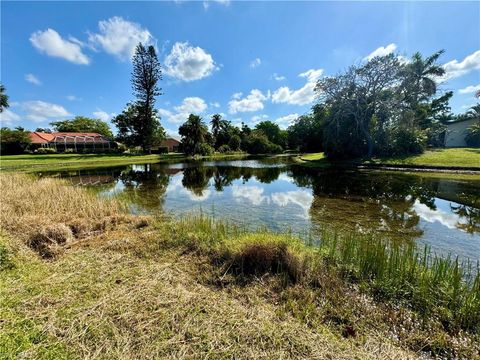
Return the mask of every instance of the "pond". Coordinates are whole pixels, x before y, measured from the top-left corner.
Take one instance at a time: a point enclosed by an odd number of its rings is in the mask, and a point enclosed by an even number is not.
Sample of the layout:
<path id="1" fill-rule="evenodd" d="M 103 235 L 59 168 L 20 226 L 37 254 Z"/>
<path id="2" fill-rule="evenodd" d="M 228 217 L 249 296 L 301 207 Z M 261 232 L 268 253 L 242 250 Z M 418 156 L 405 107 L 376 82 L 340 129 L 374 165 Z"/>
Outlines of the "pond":
<path id="1" fill-rule="evenodd" d="M 253 229 L 264 227 L 274 231 L 291 231 L 295 233 L 315 235 L 324 227 L 341 232 L 352 232 L 373 233 L 397 241 L 415 241 L 421 245 L 428 244 L 438 255 L 450 253 L 461 258 L 480 259 L 480 180 L 462 176 L 391 172 L 367 170 L 325 170 L 304 168 L 291 163 L 288 157 L 278 157 L 252 160 L 193 162 L 169 164 L 150 164 L 41 174 L 68 178 L 74 185 L 92 187 L 102 196 L 114 196 L 127 200 L 133 213 L 151 213 L 160 212 L 181 216 L 196 211 Z"/>

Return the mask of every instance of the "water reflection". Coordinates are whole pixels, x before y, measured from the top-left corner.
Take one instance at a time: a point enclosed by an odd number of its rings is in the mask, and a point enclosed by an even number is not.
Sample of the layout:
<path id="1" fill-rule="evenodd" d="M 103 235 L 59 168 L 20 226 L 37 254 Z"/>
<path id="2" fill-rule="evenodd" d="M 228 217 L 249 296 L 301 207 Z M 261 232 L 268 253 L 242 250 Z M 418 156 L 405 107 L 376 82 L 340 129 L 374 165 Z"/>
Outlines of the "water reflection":
<path id="1" fill-rule="evenodd" d="M 159 164 L 137 165 L 97 171 L 92 170 L 48 175 L 68 177 L 74 185 L 86 185 L 95 189 L 104 196 L 118 196 L 129 202 L 133 211 L 149 213 L 159 211 L 180 215 L 201 208 L 203 212 L 244 224 L 253 228 L 263 226 L 276 230 L 289 229 L 298 232 L 314 231 L 325 226 L 346 232 L 354 231 L 379 233 L 394 240 L 415 240 L 433 245 L 442 244 L 441 248 L 452 248 L 452 243 L 464 244 L 454 252 L 463 253 L 474 258 L 480 258 L 480 181 L 459 180 L 374 171 L 320 171 L 288 165 L 285 158 L 278 162 L 268 159 L 163 165 Z"/>

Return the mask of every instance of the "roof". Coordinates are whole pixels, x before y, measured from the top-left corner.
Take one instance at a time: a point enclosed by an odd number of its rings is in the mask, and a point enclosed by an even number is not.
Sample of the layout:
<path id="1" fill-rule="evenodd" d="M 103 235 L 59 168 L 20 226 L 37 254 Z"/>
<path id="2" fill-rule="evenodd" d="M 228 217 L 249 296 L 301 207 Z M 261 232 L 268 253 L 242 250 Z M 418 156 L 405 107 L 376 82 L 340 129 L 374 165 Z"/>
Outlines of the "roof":
<path id="1" fill-rule="evenodd" d="M 67 137 L 67 139 L 76 138 L 84 138 L 78 140 L 82 141 L 85 140 L 90 141 L 94 138 L 101 138 L 97 140 L 104 141 L 108 141 L 105 136 L 97 133 L 72 132 L 55 132 L 51 133 L 37 132 L 30 132 L 29 136 L 33 144 L 42 144 L 54 141 L 55 139 L 59 137 L 63 138 Z"/>
<path id="2" fill-rule="evenodd" d="M 444 125 L 450 125 L 459 123 L 464 122 L 471 121 L 475 121 L 478 119 L 474 118 L 464 118 L 462 119 L 454 120 L 444 123 Z"/>

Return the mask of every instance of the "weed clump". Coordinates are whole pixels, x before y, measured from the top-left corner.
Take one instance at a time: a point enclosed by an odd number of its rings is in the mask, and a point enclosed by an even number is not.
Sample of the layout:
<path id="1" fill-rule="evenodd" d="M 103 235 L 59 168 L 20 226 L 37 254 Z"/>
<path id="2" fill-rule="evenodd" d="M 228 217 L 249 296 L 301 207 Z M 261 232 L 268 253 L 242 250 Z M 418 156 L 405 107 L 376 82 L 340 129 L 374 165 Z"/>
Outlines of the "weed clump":
<path id="1" fill-rule="evenodd" d="M 27 245 L 38 253 L 43 258 L 53 258 L 58 255 L 62 246 L 71 242 L 74 238 L 72 231 L 69 227 L 64 224 L 55 224 L 44 227 L 37 231 L 32 232 L 27 243 Z"/>

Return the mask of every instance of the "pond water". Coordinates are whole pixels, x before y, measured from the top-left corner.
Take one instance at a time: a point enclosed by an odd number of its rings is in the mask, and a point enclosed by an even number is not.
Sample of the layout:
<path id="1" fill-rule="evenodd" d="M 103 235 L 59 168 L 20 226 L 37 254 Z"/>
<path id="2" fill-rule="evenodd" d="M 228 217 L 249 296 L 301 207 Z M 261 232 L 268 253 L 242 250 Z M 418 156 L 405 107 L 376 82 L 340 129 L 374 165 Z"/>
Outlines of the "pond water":
<path id="1" fill-rule="evenodd" d="M 276 158 L 246 160 L 134 165 L 96 170 L 85 170 L 42 174 L 48 176 L 59 176 L 67 178 L 75 185 L 91 187 L 102 196 L 116 196 L 127 200 L 133 213 L 153 213 L 158 211 L 180 216 L 197 210 L 216 218 L 221 218 L 253 229 L 263 227 L 276 231 L 286 230 L 302 234 L 315 234 L 324 227 L 342 232 L 358 231 L 364 233 L 372 232 L 396 241 L 416 241 L 419 245 L 428 244 L 434 252 L 445 255 L 449 253 L 474 260 L 480 260 L 480 181 L 460 176 L 424 175 L 377 171 L 307 169 L 292 164 L 288 158 Z"/>

